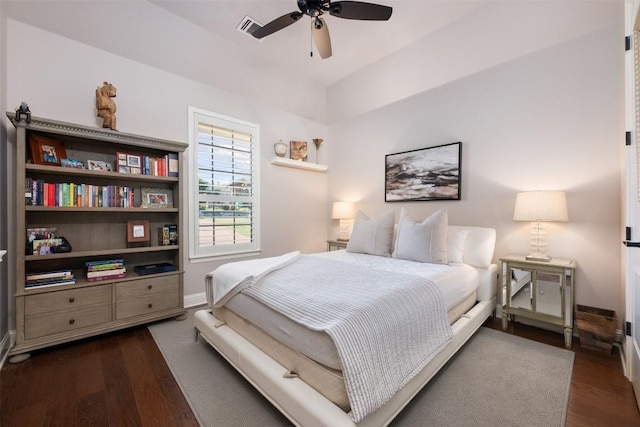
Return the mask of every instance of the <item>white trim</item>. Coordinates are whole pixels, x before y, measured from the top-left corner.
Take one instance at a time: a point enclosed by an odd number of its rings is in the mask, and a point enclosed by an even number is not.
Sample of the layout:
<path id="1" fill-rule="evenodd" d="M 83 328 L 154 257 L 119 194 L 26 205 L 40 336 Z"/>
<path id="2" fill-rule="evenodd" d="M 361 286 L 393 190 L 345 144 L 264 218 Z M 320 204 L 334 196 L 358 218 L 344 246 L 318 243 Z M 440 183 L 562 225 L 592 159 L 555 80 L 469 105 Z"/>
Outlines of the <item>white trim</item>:
<path id="1" fill-rule="evenodd" d="M 206 292 L 202 292 L 202 293 L 193 294 L 184 296 L 184 307 L 187 308 L 192 308 L 198 306 L 204 305 L 207 303 L 206 296 Z"/>
<path id="2" fill-rule="evenodd" d="M 230 258 L 236 256 L 249 256 L 261 251 L 260 234 L 260 135 L 260 126 L 255 123 L 216 113 L 188 105 L 188 139 L 189 143 L 188 154 L 188 209 L 189 225 L 188 229 L 189 241 L 189 260 Z M 198 224 L 197 195 L 197 186 L 195 185 L 197 173 L 197 144 L 196 139 L 198 123 L 197 116 L 205 117 L 215 121 L 230 122 L 238 129 L 251 134 L 253 138 L 252 145 L 254 162 L 253 167 L 254 180 L 252 186 L 254 196 L 253 207 L 253 224 L 255 232 L 253 242 L 249 244 L 230 245 L 222 249 L 204 251 L 197 246 L 196 224 Z"/>
<path id="3" fill-rule="evenodd" d="M 13 346 L 15 342 L 16 330 L 11 330 L 3 337 L 0 343 L 0 370 L 3 367 L 8 357 L 8 353 Z"/>

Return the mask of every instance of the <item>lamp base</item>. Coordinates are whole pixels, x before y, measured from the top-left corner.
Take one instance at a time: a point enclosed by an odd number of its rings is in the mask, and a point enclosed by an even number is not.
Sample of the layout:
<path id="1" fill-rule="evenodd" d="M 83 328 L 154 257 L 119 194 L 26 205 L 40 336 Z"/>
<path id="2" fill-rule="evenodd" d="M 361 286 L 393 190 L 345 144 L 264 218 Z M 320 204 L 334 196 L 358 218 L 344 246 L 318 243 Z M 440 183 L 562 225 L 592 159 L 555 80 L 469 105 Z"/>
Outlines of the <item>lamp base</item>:
<path id="1" fill-rule="evenodd" d="M 525 257 L 526 260 L 535 261 L 546 262 L 550 262 L 551 259 L 552 258 L 545 255 L 537 254 L 530 254 Z"/>

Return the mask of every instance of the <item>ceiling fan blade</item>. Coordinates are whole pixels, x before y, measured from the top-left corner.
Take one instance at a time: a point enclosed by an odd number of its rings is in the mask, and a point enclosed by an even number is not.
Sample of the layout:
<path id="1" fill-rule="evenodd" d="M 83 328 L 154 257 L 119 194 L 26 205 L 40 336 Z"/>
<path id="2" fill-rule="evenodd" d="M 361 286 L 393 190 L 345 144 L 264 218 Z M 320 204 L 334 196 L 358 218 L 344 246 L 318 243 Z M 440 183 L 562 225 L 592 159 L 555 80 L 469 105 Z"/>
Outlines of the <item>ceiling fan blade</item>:
<path id="1" fill-rule="evenodd" d="M 392 8 L 388 6 L 356 1 L 337 1 L 330 4 L 330 14 L 334 16 L 346 19 L 361 20 L 388 20 L 391 16 L 392 12 Z"/>
<path id="2" fill-rule="evenodd" d="M 261 28 L 255 31 L 252 35 L 256 38 L 261 39 L 290 25 L 299 20 L 304 14 L 300 12 L 291 12 L 280 17 L 270 22 Z"/>
<path id="3" fill-rule="evenodd" d="M 325 22 L 322 18 L 317 18 L 314 20 L 312 20 L 312 32 L 314 41 L 320 55 L 323 60 L 332 56 L 332 51 L 330 37 L 328 28 Z"/>

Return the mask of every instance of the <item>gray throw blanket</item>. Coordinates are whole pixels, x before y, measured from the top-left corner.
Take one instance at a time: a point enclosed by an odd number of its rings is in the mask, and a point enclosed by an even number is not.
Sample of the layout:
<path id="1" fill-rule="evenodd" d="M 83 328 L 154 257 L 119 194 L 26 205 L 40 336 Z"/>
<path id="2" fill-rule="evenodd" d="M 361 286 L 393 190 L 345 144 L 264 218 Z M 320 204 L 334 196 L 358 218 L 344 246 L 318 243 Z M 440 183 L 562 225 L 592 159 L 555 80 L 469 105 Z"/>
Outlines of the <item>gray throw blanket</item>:
<path id="1" fill-rule="evenodd" d="M 346 387 L 352 409 L 351 418 L 358 423 L 377 410 L 422 369 L 453 337 L 442 294 L 430 280 L 415 276 L 393 273 L 311 256 L 303 256 L 297 260 L 268 274 L 255 283 L 248 285 L 242 291 L 308 328 L 328 333 L 334 341 L 342 364 Z"/>

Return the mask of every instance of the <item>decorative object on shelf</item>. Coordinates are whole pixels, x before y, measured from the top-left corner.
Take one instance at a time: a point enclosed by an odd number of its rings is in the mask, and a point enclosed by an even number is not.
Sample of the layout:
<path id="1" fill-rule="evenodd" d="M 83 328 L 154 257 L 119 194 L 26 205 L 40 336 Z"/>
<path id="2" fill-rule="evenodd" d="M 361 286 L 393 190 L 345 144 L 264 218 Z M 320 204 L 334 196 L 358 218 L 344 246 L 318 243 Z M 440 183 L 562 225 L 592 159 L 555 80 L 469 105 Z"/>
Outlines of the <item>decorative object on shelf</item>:
<path id="1" fill-rule="evenodd" d="M 274 150 L 277 156 L 280 157 L 284 157 L 286 154 L 287 149 L 287 145 L 281 140 L 278 141 L 278 142 L 274 144 Z"/>
<path id="2" fill-rule="evenodd" d="M 447 144 L 393 154 L 385 155 L 385 202 L 408 201 L 461 200 L 461 142 Z"/>
<path id="3" fill-rule="evenodd" d="M 142 174 L 142 156 L 137 154 L 128 153 L 122 152 L 116 152 L 116 172 L 124 173 L 137 174 Z"/>
<path id="4" fill-rule="evenodd" d="M 85 165 L 84 162 L 78 160 L 72 159 L 63 158 L 62 160 L 61 158 L 61 166 L 63 167 L 79 169 L 85 169 Z"/>
<path id="5" fill-rule="evenodd" d="M 318 157 L 319 153 L 319 149 L 322 144 L 324 140 L 319 138 L 315 138 L 311 140 L 313 141 L 316 148 L 316 163 L 319 163 L 319 159 Z"/>
<path id="6" fill-rule="evenodd" d="M 552 259 L 547 254 L 547 243 L 546 232 L 540 222 L 564 222 L 568 221 L 568 215 L 566 199 L 566 194 L 562 191 L 526 191 L 517 194 L 513 218 L 514 221 L 532 221 L 531 228 L 530 249 L 531 253 L 525 258 L 529 260 L 548 262 Z"/>
<path id="7" fill-rule="evenodd" d="M 98 86 L 96 90 L 96 102 L 97 116 L 103 118 L 103 128 L 108 128 L 112 130 L 116 130 L 116 105 L 112 98 L 116 97 L 117 89 L 111 84 L 105 81 L 102 87 Z"/>
<path id="8" fill-rule="evenodd" d="M 150 245 L 149 222 L 148 220 L 131 220 L 127 222 L 127 243 L 129 247 L 148 246 Z"/>
<path id="9" fill-rule="evenodd" d="M 351 219 L 355 218 L 355 213 L 354 204 L 349 202 L 334 202 L 332 208 L 332 219 L 339 219 L 340 223 L 339 230 L 339 234 L 338 241 L 349 241 L 349 223 Z"/>
<path id="10" fill-rule="evenodd" d="M 149 264 L 145 265 L 139 265 L 134 267 L 134 271 L 139 275 L 145 275 L 162 273 L 176 271 L 176 267 L 173 264 L 164 262 L 166 263 Z"/>
<path id="11" fill-rule="evenodd" d="M 173 194 L 171 190 L 164 188 L 150 188 L 144 187 L 141 188 L 142 198 L 141 207 L 146 208 L 172 208 L 173 206 L 172 194 Z"/>
<path id="12" fill-rule="evenodd" d="M 61 162 L 61 159 L 66 158 L 66 151 L 63 143 L 58 140 L 38 135 L 30 135 L 29 140 L 33 163 L 43 165 L 60 166 Z"/>
<path id="13" fill-rule="evenodd" d="M 21 115 L 25 114 L 25 119 L 26 123 L 31 123 L 31 113 L 28 104 L 24 102 L 22 102 L 20 106 L 15 112 L 15 120 L 19 122 L 21 119 Z"/>
<path id="14" fill-rule="evenodd" d="M 90 170 L 101 171 L 112 171 L 112 167 L 110 163 L 102 161 L 94 160 L 87 160 L 88 169 Z"/>
<path id="15" fill-rule="evenodd" d="M 292 160 L 296 160 L 307 161 L 308 149 L 308 143 L 305 141 L 290 141 L 290 156 Z"/>

